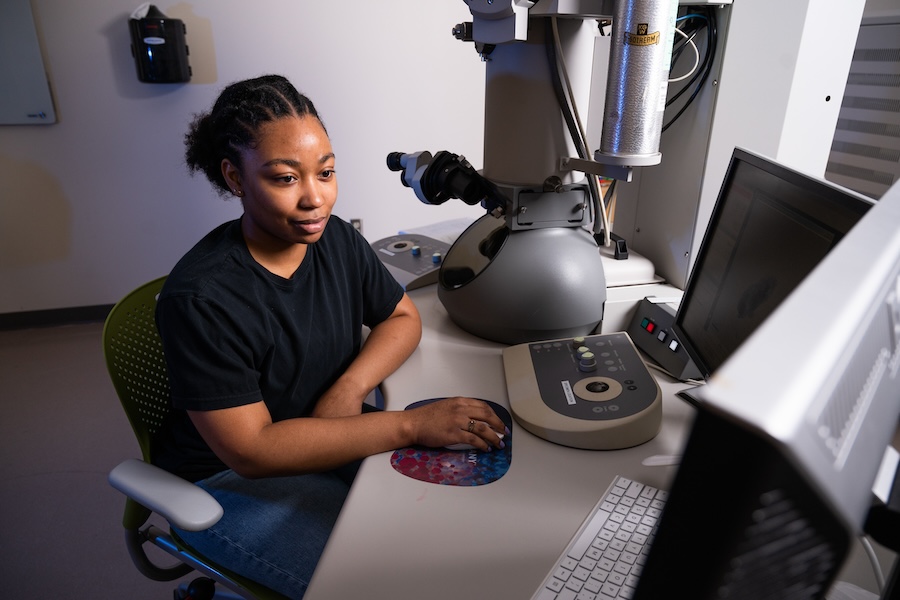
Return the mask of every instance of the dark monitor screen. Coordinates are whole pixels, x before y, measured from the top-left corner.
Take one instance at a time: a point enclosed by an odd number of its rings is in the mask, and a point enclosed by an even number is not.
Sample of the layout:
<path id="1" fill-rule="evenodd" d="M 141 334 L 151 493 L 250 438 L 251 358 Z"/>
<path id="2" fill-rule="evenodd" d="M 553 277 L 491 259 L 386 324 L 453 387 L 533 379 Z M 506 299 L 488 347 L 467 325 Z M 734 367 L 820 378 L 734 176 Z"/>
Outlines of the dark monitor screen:
<path id="1" fill-rule="evenodd" d="M 812 178 L 737 147 L 734 152 L 675 320 L 675 332 L 705 378 L 715 371 L 843 237 L 871 206 L 871 201 L 818 179 Z"/>

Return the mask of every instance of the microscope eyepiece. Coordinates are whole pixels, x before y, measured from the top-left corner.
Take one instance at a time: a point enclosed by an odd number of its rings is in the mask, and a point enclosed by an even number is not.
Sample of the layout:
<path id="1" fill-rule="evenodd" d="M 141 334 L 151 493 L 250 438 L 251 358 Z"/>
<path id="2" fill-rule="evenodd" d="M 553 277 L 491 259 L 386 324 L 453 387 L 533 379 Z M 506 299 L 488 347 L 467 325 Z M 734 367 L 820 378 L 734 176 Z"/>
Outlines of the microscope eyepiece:
<path id="1" fill-rule="evenodd" d="M 387 167 L 392 171 L 402 171 L 404 167 L 403 166 L 401 160 L 404 154 L 400 152 L 392 152 L 387 155 Z"/>
<path id="2" fill-rule="evenodd" d="M 386 162 L 389 170 L 401 172 L 401 181 L 404 186 L 413 188 L 418 198 L 425 203 L 435 205 L 441 204 L 451 198 L 458 198 L 471 205 L 480 203 L 489 211 L 505 206 L 505 199 L 492 183 L 479 174 L 463 156 L 440 150 L 434 155 L 424 151 L 410 154 L 399 152 L 392 152 L 387 155 Z"/>

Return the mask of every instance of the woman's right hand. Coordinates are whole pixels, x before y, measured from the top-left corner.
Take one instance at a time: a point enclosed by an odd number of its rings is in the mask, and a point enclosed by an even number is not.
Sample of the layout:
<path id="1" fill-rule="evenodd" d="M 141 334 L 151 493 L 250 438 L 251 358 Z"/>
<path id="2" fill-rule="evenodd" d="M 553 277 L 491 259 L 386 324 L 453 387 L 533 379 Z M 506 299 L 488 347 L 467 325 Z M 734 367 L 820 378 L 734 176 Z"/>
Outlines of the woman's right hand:
<path id="1" fill-rule="evenodd" d="M 504 423 L 484 401 L 465 397 L 453 397 L 440 400 L 406 411 L 412 420 L 414 444 L 432 447 L 440 447 L 463 443 L 468 444 L 484 451 L 505 447 L 500 435 L 505 435 L 509 433 Z"/>

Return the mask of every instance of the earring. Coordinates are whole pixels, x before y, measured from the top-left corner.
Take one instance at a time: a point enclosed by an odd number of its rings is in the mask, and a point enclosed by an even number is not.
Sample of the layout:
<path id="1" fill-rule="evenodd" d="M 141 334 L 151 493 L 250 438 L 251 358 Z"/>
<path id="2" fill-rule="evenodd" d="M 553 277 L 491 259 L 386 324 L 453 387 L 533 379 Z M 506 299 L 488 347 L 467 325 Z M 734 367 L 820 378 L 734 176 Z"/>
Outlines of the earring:
<path id="1" fill-rule="evenodd" d="M 242 197 L 243 196 L 243 192 L 240 190 L 232 190 L 233 194 L 238 197 Z"/>

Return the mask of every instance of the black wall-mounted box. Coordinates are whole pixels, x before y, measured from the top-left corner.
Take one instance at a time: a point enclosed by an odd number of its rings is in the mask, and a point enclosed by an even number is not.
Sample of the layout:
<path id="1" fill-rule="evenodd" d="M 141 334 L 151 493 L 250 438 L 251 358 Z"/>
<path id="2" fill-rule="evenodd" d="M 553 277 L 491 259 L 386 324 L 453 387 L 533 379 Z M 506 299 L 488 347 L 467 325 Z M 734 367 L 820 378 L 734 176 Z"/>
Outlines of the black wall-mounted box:
<path id="1" fill-rule="evenodd" d="M 147 13 L 141 18 L 130 18 L 129 23 L 131 35 L 131 49 L 135 62 L 139 80 L 148 83 L 181 83 L 189 81 L 192 75 L 188 59 L 189 50 L 185 40 L 186 28 L 183 21 L 167 17 L 151 4 Z"/>

